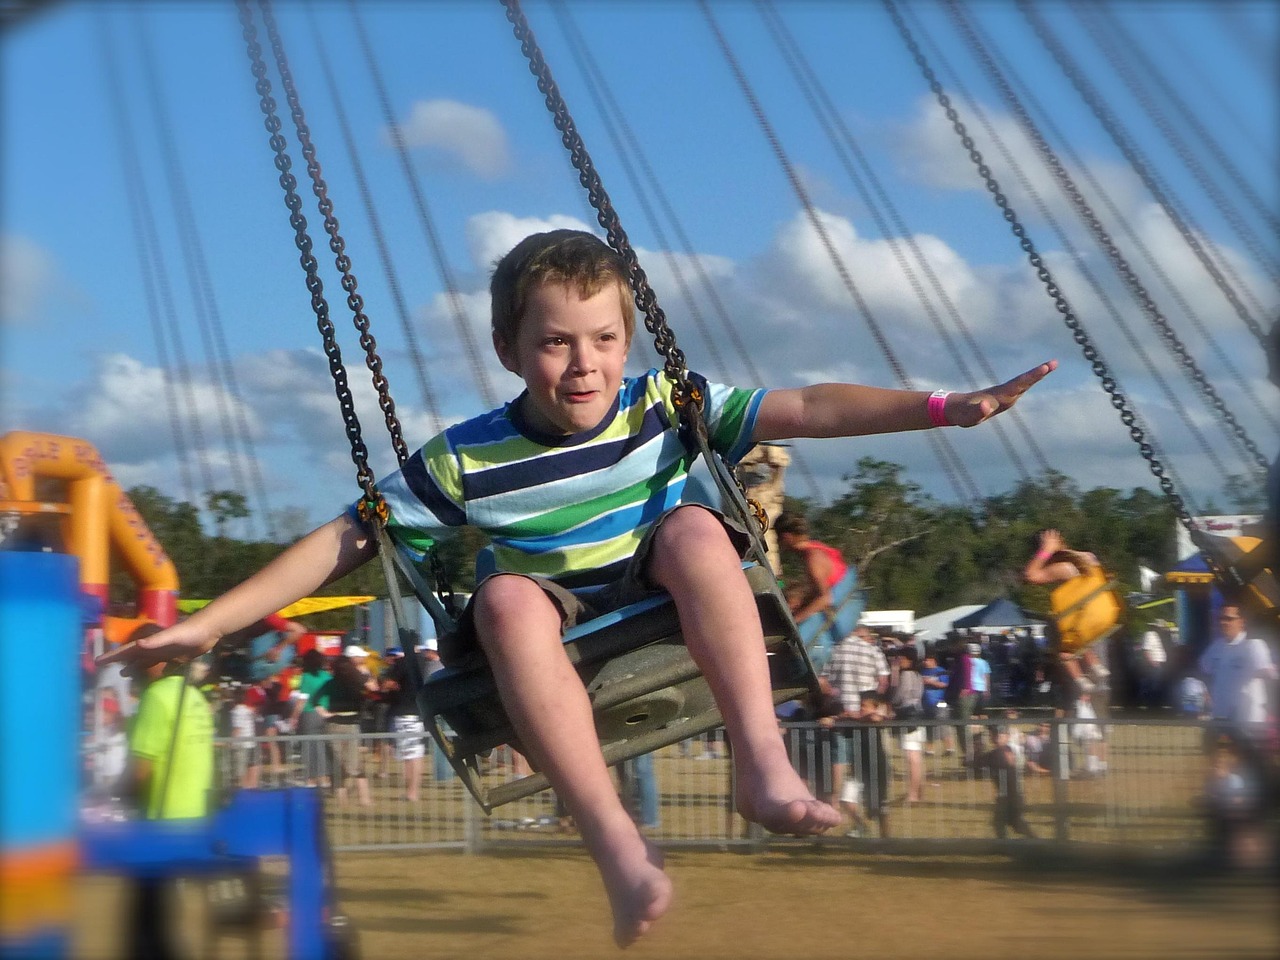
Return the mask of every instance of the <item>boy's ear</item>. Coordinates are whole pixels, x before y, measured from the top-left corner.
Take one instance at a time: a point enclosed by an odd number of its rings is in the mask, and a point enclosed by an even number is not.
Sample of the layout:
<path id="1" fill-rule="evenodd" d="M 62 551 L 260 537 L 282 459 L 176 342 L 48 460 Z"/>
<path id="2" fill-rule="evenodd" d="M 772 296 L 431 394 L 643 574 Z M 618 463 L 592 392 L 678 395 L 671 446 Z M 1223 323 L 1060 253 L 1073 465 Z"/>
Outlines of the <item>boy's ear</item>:
<path id="1" fill-rule="evenodd" d="M 504 368 L 520 377 L 518 352 L 503 338 L 495 330 L 492 334 L 492 341 L 495 352 Z"/>

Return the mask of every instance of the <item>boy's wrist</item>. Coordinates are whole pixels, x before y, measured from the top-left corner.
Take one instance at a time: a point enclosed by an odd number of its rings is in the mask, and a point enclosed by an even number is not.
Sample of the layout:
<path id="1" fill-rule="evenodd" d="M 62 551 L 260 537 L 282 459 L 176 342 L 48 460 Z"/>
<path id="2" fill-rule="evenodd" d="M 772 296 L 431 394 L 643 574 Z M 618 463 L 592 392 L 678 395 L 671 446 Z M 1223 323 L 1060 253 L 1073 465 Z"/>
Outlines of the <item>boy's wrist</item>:
<path id="1" fill-rule="evenodd" d="M 944 427 L 950 425 L 946 412 L 946 399 L 951 395 L 951 391 L 943 390 L 937 390 L 929 395 L 926 404 L 927 413 L 931 424 L 935 427 Z"/>

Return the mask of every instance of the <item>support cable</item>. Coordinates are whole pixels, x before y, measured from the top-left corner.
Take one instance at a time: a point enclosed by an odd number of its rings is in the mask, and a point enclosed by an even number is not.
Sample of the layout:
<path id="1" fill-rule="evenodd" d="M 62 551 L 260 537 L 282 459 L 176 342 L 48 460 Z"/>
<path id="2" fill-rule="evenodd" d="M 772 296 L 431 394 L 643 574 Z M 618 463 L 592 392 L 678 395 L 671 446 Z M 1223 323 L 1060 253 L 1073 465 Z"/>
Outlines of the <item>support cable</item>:
<path id="1" fill-rule="evenodd" d="M 216 407 L 228 454 L 228 464 L 234 489 L 242 493 L 251 489 L 256 501 L 260 518 L 269 540 L 277 540 L 264 484 L 244 410 L 243 397 L 229 357 L 221 315 L 210 278 L 207 259 L 199 234 L 170 120 L 171 112 L 163 97 L 154 52 L 144 18 L 139 13 L 136 18 L 137 34 L 146 86 L 161 149 L 167 184 L 178 230 L 179 239 L 198 328 L 214 381 Z"/>
<path id="2" fill-rule="evenodd" d="M 1216 471 L 1225 475 L 1227 470 L 1203 433 L 1189 415 L 1128 324 L 1085 259 L 1037 189 L 1024 172 L 974 96 L 961 83 L 956 69 L 950 65 L 937 44 L 928 34 L 923 23 L 907 7 L 904 16 L 912 18 L 916 29 L 933 50 L 933 55 L 947 72 L 1000 153 L 1041 217 L 1055 233 L 1066 253 L 1125 338 L 1130 348 L 1140 359 L 1178 417 Z M 1134 420 L 1147 435 L 1153 452 L 1163 461 L 1167 461 L 1167 455 L 1156 438 L 1155 433 L 1139 413 L 1134 412 Z M 1187 489 L 1172 466 L 1165 466 L 1166 470 L 1179 489 Z M 955 115 L 954 122 L 959 124 L 959 115 Z M 996 192 L 988 183 L 988 191 Z"/>
<path id="3" fill-rule="evenodd" d="M 698 0 L 699 7 L 737 83 L 783 170 L 785 176 L 803 207 L 808 220 L 823 246 L 844 286 L 854 301 L 899 384 L 906 389 L 916 389 L 888 342 L 878 320 L 859 290 L 780 141 L 705 0 Z M 944 471 L 961 501 L 976 506 L 984 499 L 944 434 L 929 430 L 927 436 Z"/>
<path id="4" fill-rule="evenodd" d="M 357 4 L 354 0 L 348 0 L 359 44 L 363 52 L 375 89 L 381 112 L 411 195 L 419 220 L 446 290 L 450 313 L 467 357 L 471 372 L 486 408 L 495 408 L 500 402 L 486 371 L 475 333 L 464 305 L 460 289 L 451 267 L 427 200 L 421 188 L 405 143 L 401 124 L 396 121 L 387 89 Z"/>
<path id="5" fill-rule="evenodd" d="M 178 395 L 186 406 L 186 428 L 192 435 L 197 469 L 204 493 L 215 489 L 190 367 L 188 363 L 169 272 L 159 237 L 154 213 L 137 158 L 134 153 L 131 166 L 137 171 L 136 195 L 140 202 L 140 222 L 144 246 L 148 250 L 162 315 L 166 324 L 173 365 L 173 373 L 180 390 Z M 130 123 L 126 140 L 130 144 L 136 143 Z M 197 499 L 200 491 L 193 483 L 193 490 Z"/>
<path id="6" fill-rule="evenodd" d="M 1110 400 L 1157 481 L 1170 505 L 1195 542 L 1200 538 L 1188 506 L 1189 501 L 1180 494 L 1123 392 L 1119 382 L 1107 365 L 1101 352 L 1092 341 L 1082 322 L 1075 314 L 990 170 L 986 165 L 893 0 L 881 0 L 927 83 L 952 124 L 954 131 L 985 183 L 988 190 L 1045 288 Z M 1223 574 L 1214 558 L 1209 556 L 1208 561 L 1218 574 Z"/>
<path id="7" fill-rule="evenodd" d="M 1265 472 L 1270 464 L 1204 375 L 1133 270 L 1000 71 L 982 41 L 973 30 L 967 13 L 953 0 L 947 0 L 946 9 L 1022 128 L 1066 196 L 1167 347 L 1178 359 L 1184 372 L 1197 388 L 1205 401 L 1229 428 L 1229 436 L 1247 452 L 1246 460 L 1252 458 L 1256 469 Z M 1164 379 L 1160 375 L 1119 311 L 1111 309 L 1112 315 L 1133 350 L 1139 354 L 1151 375 L 1219 471 L 1225 472 L 1221 462 L 1211 453 L 1207 442 L 1193 424 Z M 1070 247 L 1070 240 L 1050 215 L 1047 207 L 1033 191 L 1040 213 L 1047 216 L 1064 243 Z M 1026 189 L 1032 189 L 1009 152 L 1004 151 L 1006 160 L 1012 163 Z M 1088 275 L 1096 293 L 1104 297 L 1101 287 Z M 1078 266 L 1083 267 L 1083 260 L 1071 249 Z"/>
<path id="8" fill-rule="evenodd" d="M 1191 55 L 1164 17 L 1143 17 L 1142 26 L 1144 31 L 1151 31 L 1151 42 L 1164 53 L 1167 62 L 1176 64 L 1179 74 L 1185 75 L 1186 81 L 1211 99 L 1217 116 L 1226 118 L 1236 128 L 1231 140 L 1236 143 L 1243 139 L 1260 158 L 1274 166 L 1276 162 L 1274 143 L 1270 148 L 1264 146 L 1256 130 L 1242 119 L 1236 104 L 1229 99 L 1217 85 L 1217 78 L 1203 69 L 1197 58 Z M 1140 45 L 1135 35 L 1135 50 Z M 1205 136 L 1213 138 L 1206 130 Z"/>
<path id="9" fill-rule="evenodd" d="M 1231 374 L 1237 386 L 1267 423 L 1276 429 L 1280 429 L 1280 422 L 1270 405 L 1263 402 L 1196 312 L 1099 180 L 1071 145 L 1071 141 L 1055 122 L 1053 112 L 1044 106 L 1016 69 L 992 42 L 976 19 L 970 18 L 970 27 L 983 42 L 999 70 L 1014 89 L 1021 102 L 1029 105 L 1038 116 L 1040 125 L 1059 145 L 1059 149 L 1101 202 L 1113 220 L 1120 225 L 1130 244 L 1142 257 L 1154 276 L 1159 280 L 1182 313 L 1205 341 L 1223 368 Z"/>
<path id="10" fill-rule="evenodd" d="M 976 358 L 989 385 L 1000 381 L 929 261 L 874 171 L 808 59 L 772 3 L 767 0 L 757 0 L 757 7 L 797 84 L 894 256 L 922 307 L 966 380 L 974 390 L 985 386 L 970 368 L 925 290 L 917 270 L 902 249 L 905 244 L 953 323 Z M 1023 442 L 1044 471 L 1051 467 L 1016 406 L 1009 413 L 1010 425 L 1016 425 Z M 1027 480 L 1032 476 L 1002 422 L 1003 417 L 992 422 L 996 435 L 1021 478 Z M 852 166 L 855 159 L 862 172 Z"/>
<path id="11" fill-rule="evenodd" d="M 1230 226 L 1274 285 L 1280 284 L 1280 277 L 1273 254 L 1264 249 L 1263 242 L 1193 153 L 1173 123 L 1142 84 L 1130 62 L 1135 61 L 1160 80 L 1153 65 L 1148 62 L 1117 20 L 1090 11 L 1095 4 L 1083 5 L 1077 0 L 1071 0 L 1069 6 L 1113 68 L 1163 135 L 1177 156 L 1203 189 L 1214 207 Z M 1251 189 L 1225 154 L 1210 137 L 1208 141 L 1215 160 L 1215 167 L 1225 172 L 1245 195 L 1252 209 L 1267 222 L 1273 242 L 1280 233 L 1280 225 L 1263 200 Z M 1198 122 L 1183 104 L 1182 123 L 1194 130 Z M 1166 96 L 1177 95 L 1166 87 L 1162 88 Z"/>
<path id="12" fill-rule="evenodd" d="M 136 142 L 130 116 L 125 104 L 118 64 L 103 8 L 97 8 L 95 26 L 102 59 L 111 114 L 119 136 L 121 163 L 133 237 L 143 283 L 146 310 L 156 348 L 165 399 L 165 410 L 172 437 L 183 497 L 188 504 L 196 504 L 198 495 L 192 477 L 189 452 L 180 422 L 180 402 L 175 385 L 164 322 L 161 317 L 156 266 L 157 248 L 153 247 L 154 219 L 136 151 L 133 146 Z"/>
<path id="13" fill-rule="evenodd" d="M 903 18 L 911 17 L 918 32 L 932 48 L 934 57 L 950 75 L 953 83 L 1013 173 L 1019 184 L 1035 206 L 1038 213 L 1054 231 L 1072 261 L 1121 332 L 1130 348 L 1142 360 L 1148 374 L 1160 388 L 1171 407 L 1217 472 L 1226 474 L 1226 468 L 1204 434 L 1194 422 L 1112 300 L 1043 198 L 1022 169 L 976 100 L 960 82 L 957 71 L 952 67 L 925 29 L 923 24 L 909 9 Z M 1165 453 L 1153 435 L 1150 442 L 1157 455 L 1167 459 Z M 1147 434 L 1154 434 L 1152 429 L 1140 416 L 1136 418 Z M 1173 470 L 1169 468 L 1170 475 L 1182 486 Z"/>
<path id="14" fill-rule="evenodd" d="M 1080 68 L 1049 30 L 1038 10 L 1026 0 L 1015 0 L 1019 9 L 1050 53 L 1151 193 L 1239 317 L 1253 334 L 1261 346 L 1265 347 L 1266 336 L 1257 320 L 1249 313 L 1238 294 L 1205 249 L 1199 238 L 1201 231 L 1178 211 L 1139 150 L 1122 131 L 1118 122 Z"/>
<path id="15" fill-rule="evenodd" d="M 707 348 L 713 363 L 721 372 L 721 378 L 728 378 L 728 365 L 719 350 L 717 338 L 709 328 L 681 262 L 671 253 L 672 247 L 649 197 L 656 201 L 672 230 L 696 278 L 736 356 L 754 383 L 762 385 L 768 382 L 756 365 L 750 351 L 738 333 L 680 219 L 647 157 L 643 145 L 633 130 L 566 4 L 561 0 L 553 0 L 552 9 L 574 59 L 587 81 L 587 87 L 643 212 L 661 247 L 663 256 Z M 821 491 L 806 459 L 798 449 L 792 449 L 792 464 L 814 499 L 819 498 Z"/>
<path id="16" fill-rule="evenodd" d="M 445 424 L 437 393 L 420 346 L 381 219 L 376 209 L 339 86 L 334 75 L 330 58 L 317 24 L 313 4 L 307 3 L 306 9 L 319 60 L 357 186 L 370 226 L 384 274 L 401 327 L 406 346 L 417 378 L 424 405 L 431 420 L 433 434 L 441 431 Z"/>
<path id="17" fill-rule="evenodd" d="M 1276 43 L 1277 38 L 1274 34 L 1270 36 L 1258 28 L 1257 22 L 1250 23 L 1244 11 L 1255 4 L 1242 2 L 1238 0 L 1219 0 L 1209 6 L 1217 15 L 1220 24 L 1229 38 L 1245 53 L 1245 59 L 1252 61 L 1251 65 L 1262 74 L 1270 89 L 1275 90 L 1280 79 L 1277 75 Z"/>

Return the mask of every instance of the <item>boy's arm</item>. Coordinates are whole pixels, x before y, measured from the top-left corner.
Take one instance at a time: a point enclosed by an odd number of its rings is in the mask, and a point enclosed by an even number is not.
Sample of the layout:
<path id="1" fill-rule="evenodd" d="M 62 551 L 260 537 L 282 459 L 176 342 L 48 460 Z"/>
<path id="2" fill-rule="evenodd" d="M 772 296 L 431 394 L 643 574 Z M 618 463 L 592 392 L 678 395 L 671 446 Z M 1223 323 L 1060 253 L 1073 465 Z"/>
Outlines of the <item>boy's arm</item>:
<path id="1" fill-rule="evenodd" d="M 310 594 L 315 590 L 355 569 L 371 558 L 376 551 L 376 544 L 362 525 L 345 513 L 301 539 L 256 573 L 183 621 L 149 637 L 126 644 L 99 659 L 98 664 L 121 662 L 133 670 L 161 661 L 191 659 L 211 650 L 224 635 L 244 628 L 271 613 Z"/>
<path id="2" fill-rule="evenodd" d="M 887 389 L 853 384 L 828 383 L 799 388 L 771 390 L 763 397 L 752 436 L 756 442 L 807 437 L 844 437 L 927 429 L 934 426 L 928 411 L 929 392 Z M 1044 363 L 1002 384 L 978 391 L 951 393 L 945 400 L 944 413 L 947 424 L 968 427 L 974 426 L 1010 408 L 1020 396 L 1055 369 L 1058 362 L 1054 360 Z"/>

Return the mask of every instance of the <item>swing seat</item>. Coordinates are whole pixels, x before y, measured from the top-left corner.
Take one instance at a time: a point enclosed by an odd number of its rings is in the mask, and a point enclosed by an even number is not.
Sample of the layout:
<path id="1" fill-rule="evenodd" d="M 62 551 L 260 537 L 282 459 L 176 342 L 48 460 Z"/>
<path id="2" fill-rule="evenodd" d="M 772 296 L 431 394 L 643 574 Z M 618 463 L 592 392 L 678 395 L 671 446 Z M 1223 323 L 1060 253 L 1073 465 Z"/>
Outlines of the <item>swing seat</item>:
<path id="1" fill-rule="evenodd" d="M 1238 586 L 1244 588 L 1246 599 L 1253 614 L 1273 619 L 1280 615 L 1280 580 L 1275 571 L 1275 560 L 1268 555 L 1260 538 L 1249 536 L 1226 537 L 1206 534 L 1200 544 L 1202 551 L 1211 551 L 1216 559 Z"/>
<path id="2" fill-rule="evenodd" d="M 674 603 L 666 594 L 658 594 L 573 628 L 564 635 L 565 651 L 586 686 L 604 759 L 609 766 L 715 729 L 723 722 L 707 683 L 683 643 Z M 486 665 L 438 671 L 425 681 L 419 695 L 419 707 L 426 726 L 464 784 L 487 814 L 497 806 L 534 794 L 550 786 L 544 774 L 538 772 L 489 788 L 480 771 L 480 756 L 504 744 L 522 749 L 500 700 L 494 679 Z M 770 570 L 753 563 L 744 565 L 763 625 L 775 704 L 817 692 L 816 675 Z"/>
<path id="3" fill-rule="evenodd" d="M 820 672 L 828 661 L 836 645 L 854 630 L 866 604 L 865 593 L 858 588 L 857 572 L 851 567 L 831 589 L 832 605 L 825 610 L 811 615 L 798 623 L 799 634 L 815 670 Z"/>
<path id="4" fill-rule="evenodd" d="M 1050 595 L 1051 616 L 1058 632 L 1060 647 L 1063 651 L 1075 653 L 1109 637 L 1119 629 L 1123 617 L 1124 607 L 1114 589 L 1116 582 L 1101 567 L 1095 567 L 1057 586 Z"/>

